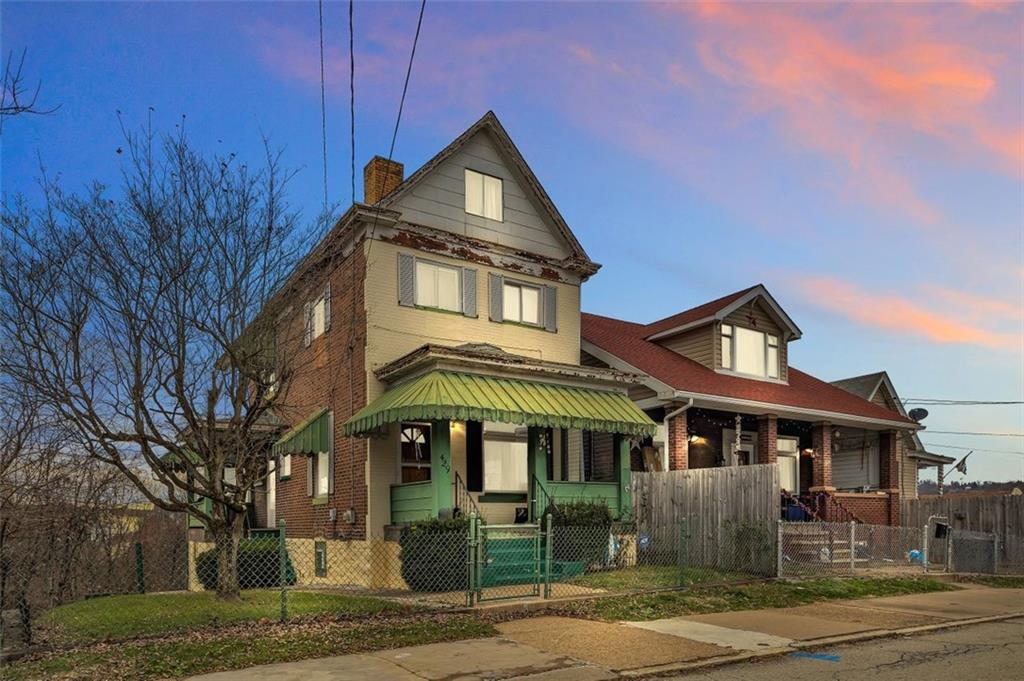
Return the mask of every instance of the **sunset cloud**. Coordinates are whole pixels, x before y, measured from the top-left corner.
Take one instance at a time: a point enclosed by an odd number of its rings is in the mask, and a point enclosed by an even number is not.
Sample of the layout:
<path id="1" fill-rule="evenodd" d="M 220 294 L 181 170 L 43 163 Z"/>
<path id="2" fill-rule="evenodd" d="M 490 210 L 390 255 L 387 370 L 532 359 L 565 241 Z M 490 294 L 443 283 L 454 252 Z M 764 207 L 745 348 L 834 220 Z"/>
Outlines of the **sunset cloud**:
<path id="1" fill-rule="evenodd" d="M 799 290 L 807 301 L 818 307 L 863 326 L 884 331 L 893 335 L 915 337 L 941 344 L 967 344 L 1002 350 L 1021 352 L 1024 347 L 1024 337 L 1021 333 L 1019 318 L 1021 311 L 1005 301 L 989 299 L 949 290 L 938 290 L 938 296 L 925 303 L 903 295 L 870 291 L 850 282 L 827 276 L 809 276 L 796 281 Z M 1016 332 L 1006 331 L 996 328 L 1006 318 L 1017 318 Z M 970 314 L 971 309 L 980 313 L 984 309 L 984 314 Z"/>
<path id="2" fill-rule="evenodd" d="M 793 143 L 839 161 L 849 178 L 848 187 L 862 199 L 881 202 L 923 223 L 934 223 L 940 216 L 940 210 L 924 196 L 901 161 L 918 137 L 934 139 L 958 153 L 975 155 L 984 165 L 1019 176 L 1024 162 L 1024 135 L 1018 115 L 1001 122 L 994 95 L 1001 73 L 1010 76 L 1006 85 L 1012 85 L 1019 60 L 1007 64 L 999 49 L 1021 26 L 1005 19 L 981 29 L 959 23 L 950 11 L 880 5 L 854 6 L 704 3 L 673 6 L 697 23 L 697 50 L 705 70 L 739 91 L 744 107 L 754 115 L 779 115 L 782 128 Z M 1020 95 L 1010 87 L 1003 97 Z"/>

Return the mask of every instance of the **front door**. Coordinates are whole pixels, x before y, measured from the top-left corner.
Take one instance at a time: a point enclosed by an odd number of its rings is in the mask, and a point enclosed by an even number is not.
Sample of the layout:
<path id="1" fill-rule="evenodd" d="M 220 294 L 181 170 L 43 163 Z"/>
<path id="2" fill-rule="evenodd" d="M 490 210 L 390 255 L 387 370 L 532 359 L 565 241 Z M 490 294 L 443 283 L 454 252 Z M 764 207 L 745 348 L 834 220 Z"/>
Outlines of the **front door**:
<path id="1" fill-rule="evenodd" d="M 799 493 L 799 459 L 798 455 L 787 455 L 779 454 L 777 460 L 779 470 L 780 482 L 782 489 L 794 495 Z"/>

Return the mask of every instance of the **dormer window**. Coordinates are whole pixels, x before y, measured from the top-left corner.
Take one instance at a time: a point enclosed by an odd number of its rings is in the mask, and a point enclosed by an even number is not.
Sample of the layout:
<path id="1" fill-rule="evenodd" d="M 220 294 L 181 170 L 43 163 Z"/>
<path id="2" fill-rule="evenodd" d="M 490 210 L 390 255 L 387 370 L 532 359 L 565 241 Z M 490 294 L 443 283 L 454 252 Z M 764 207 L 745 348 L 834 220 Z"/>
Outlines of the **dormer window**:
<path id="1" fill-rule="evenodd" d="M 501 179 L 474 171 L 467 168 L 465 172 L 465 209 L 467 213 L 498 221 L 503 221 L 503 188 Z"/>
<path id="2" fill-rule="evenodd" d="M 722 367 L 740 374 L 778 379 L 780 375 L 779 342 L 778 336 L 747 328 L 726 324 L 722 324 L 721 332 Z"/>

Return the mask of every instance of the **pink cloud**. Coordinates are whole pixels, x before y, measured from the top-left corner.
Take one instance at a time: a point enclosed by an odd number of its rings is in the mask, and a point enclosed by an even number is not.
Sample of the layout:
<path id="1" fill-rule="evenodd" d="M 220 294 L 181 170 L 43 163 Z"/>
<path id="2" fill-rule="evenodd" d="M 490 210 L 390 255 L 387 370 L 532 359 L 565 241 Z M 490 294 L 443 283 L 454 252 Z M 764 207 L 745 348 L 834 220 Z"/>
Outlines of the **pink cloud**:
<path id="1" fill-rule="evenodd" d="M 1019 310 L 1012 310 L 1005 301 L 990 299 L 950 290 L 939 291 L 938 300 L 932 300 L 927 303 L 898 294 L 874 292 L 834 277 L 824 276 L 810 276 L 801 278 L 795 282 L 806 299 L 816 306 L 863 326 L 887 332 L 894 335 L 915 337 L 942 344 L 968 344 L 1000 350 L 1021 352 L 1024 347 L 1024 336 L 1020 332 L 1012 333 L 994 329 L 992 319 L 985 316 L 965 315 L 964 310 L 981 306 L 989 312 L 1011 317 L 1019 315 Z M 956 306 L 949 305 L 949 301 L 956 301 Z"/>

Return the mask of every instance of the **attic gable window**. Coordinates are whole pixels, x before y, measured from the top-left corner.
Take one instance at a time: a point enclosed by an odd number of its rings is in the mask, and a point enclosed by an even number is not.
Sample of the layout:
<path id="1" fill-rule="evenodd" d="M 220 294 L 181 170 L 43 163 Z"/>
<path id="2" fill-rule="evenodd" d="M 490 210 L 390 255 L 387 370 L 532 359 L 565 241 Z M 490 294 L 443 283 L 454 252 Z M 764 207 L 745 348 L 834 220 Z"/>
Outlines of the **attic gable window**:
<path id="1" fill-rule="evenodd" d="M 778 379 L 780 375 L 779 342 L 778 336 L 738 326 L 723 323 L 721 330 L 722 368 L 746 375 Z"/>
<path id="2" fill-rule="evenodd" d="M 465 209 L 467 213 L 498 221 L 503 221 L 503 188 L 501 179 L 474 171 L 467 168 L 465 172 Z"/>

